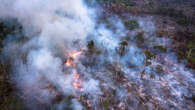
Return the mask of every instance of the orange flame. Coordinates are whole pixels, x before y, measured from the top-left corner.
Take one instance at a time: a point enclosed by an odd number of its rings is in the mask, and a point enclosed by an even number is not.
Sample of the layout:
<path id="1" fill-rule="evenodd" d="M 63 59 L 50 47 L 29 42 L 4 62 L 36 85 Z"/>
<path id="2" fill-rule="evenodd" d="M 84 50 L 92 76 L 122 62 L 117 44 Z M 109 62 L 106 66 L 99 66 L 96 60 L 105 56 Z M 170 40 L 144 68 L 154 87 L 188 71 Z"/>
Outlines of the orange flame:
<path id="1" fill-rule="evenodd" d="M 80 51 L 79 51 L 72 53 L 65 63 L 66 66 L 74 66 L 73 60 L 77 58 L 81 53 L 82 55 L 83 50 L 82 50 Z"/>
<path id="2" fill-rule="evenodd" d="M 81 80 L 78 79 L 80 79 L 80 75 L 77 73 L 76 68 L 76 64 L 72 61 L 75 60 L 77 58 L 78 58 L 79 55 L 83 53 L 83 50 L 75 52 L 69 55 L 71 56 L 66 60 L 65 65 L 69 67 L 71 66 L 75 68 L 73 70 L 74 76 L 72 85 L 78 90 L 81 91 L 84 89 L 81 87 L 81 82 L 82 84 Z"/>
<path id="3" fill-rule="evenodd" d="M 71 55 L 72 58 L 75 59 L 81 54 L 83 53 L 83 50 L 76 52 Z"/>
<path id="4" fill-rule="evenodd" d="M 73 61 L 72 63 L 71 59 L 67 59 L 67 61 L 65 63 L 66 66 L 72 66 L 73 65 Z"/>
<path id="5" fill-rule="evenodd" d="M 80 91 L 84 90 L 83 89 L 81 86 L 81 82 L 82 84 L 81 80 L 78 79 L 80 79 L 80 75 L 78 74 L 76 70 L 73 71 L 75 76 L 74 77 L 73 82 L 73 86 Z"/>

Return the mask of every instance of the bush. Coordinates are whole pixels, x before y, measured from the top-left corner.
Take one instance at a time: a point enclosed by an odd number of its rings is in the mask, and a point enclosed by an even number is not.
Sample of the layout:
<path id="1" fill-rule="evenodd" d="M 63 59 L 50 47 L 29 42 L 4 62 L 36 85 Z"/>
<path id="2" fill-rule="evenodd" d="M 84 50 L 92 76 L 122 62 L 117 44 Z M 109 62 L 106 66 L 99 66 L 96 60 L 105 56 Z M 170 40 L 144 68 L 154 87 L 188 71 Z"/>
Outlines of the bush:
<path id="1" fill-rule="evenodd" d="M 164 71 L 162 66 L 161 65 L 157 65 L 156 68 L 156 72 L 161 75 L 162 75 L 162 74 Z"/>
<path id="2" fill-rule="evenodd" d="M 151 52 L 147 50 L 144 52 L 147 59 L 151 59 L 156 57 L 156 55 Z"/>
<path id="3" fill-rule="evenodd" d="M 87 45 L 88 49 L 88 51 L 90 54 L 94 54 L 98 55 L 101 54 L 101 50 L 98 48 L 96 46 L 93 40 L 92 40 L 90 41 L 89 41 Z"/>
<path id="4" fill-rule="evenodd" d="M 142 45 L 144 42 L 145 38 L 144 37 L 144 33 L 143 32 L 139 32 L 136 36 L 136 43 L 138 43 L 138 45 Z"/>
<path id="5" fill-rule="evenodd" d="M 167 50 L 164 46 L 160 45 L 156 46 L 153 47 L 153 48 L 161 51 L 162 52 L 167 52 Z"/>
<path id="6" fill-rule="evenodd" d="M 187 26 L 191 24 L 194 25 L 194 20 L 195 18 L 191 17 L 190 17 L 184 16 L 186 17 L 182 17 L 177 20 L 176 23 L 178 23 L 178 24 L 183 26 Z"/>
<path id="7" fill-rule="evenodd" d="M 0 53 L 3 47 L 3 42 L 5 38 L 9 35 L 23 34 L 22 33 L 22 27 L 18 22 L 18 21 L 14 19 L 9 19 L 11 20 L 0 20 Z M 15 37 L 14 39 L 16 39 Z"/>
<path id="8" fill-rule="evenodd" d="M 125 25 L 127 29 L 132 30 L 137 29 L 135 28 L 139 28 L 139 25 L 137 21 L 135 20 L 129 20 L 125 22 L 124 25 Z"/>

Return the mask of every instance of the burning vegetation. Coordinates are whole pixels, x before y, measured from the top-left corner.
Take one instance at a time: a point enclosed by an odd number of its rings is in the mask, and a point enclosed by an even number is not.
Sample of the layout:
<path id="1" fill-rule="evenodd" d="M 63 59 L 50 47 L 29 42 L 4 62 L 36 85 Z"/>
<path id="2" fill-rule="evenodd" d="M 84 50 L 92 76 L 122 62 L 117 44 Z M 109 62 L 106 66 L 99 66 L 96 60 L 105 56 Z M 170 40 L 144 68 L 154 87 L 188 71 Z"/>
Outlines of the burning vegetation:
<path id="1" fill-rule="evenodd" d="M 178 19 L 179 25 L 192 26 L 191 16 L 186 17 L 186 13 L 170 9 L 158 9 L 159 4 L 156 1 L 150 0 L 143 1 L 139 0 L 135 1 L 131 0 L 102 0 L 93 2 L 88 0 L 59 0 L 55 1 L 51 0 L 44 1 L 38 0 L 20 0 L 12 2 L 9 0 L 1 2 L 0 7 L 3 13 L 0 13 L 0 77 L 0 107 L 3 110 L 170 110 L 193 110 L 195 106 L 195 83 L 194 70 L 188 67 L 193 67 L 194 57 L 194 35 L 174 32 L 175 28 L 163 24 L 161 25 L 157 17 L 163 14 L 167 16 L 171 15 L 174 18 L 178 18 L 181 13 L 181 19 Z M 160 0 L 160 3 L 170 4 L 165 0 L 164 2 Z M 162 30 L 166 27 L 171 31 Z M 140 17 L 138 13 L 145 14 Z M 187 40 L 181 36 L 187 36 Z M 190 28 L 187 32 L 191 33 Z M 153 16 L 156 12 L 157 16 Z M 11 6 L 7 7 L 8 3 Z"/>
<path id="2" fill-rule="evenodd" d="M 78 74 L 76 69 L 77 69 L 75 60 L 78 59 L 79 55 L 83 53 L 82 49 L 81 51 L 74 52 L 70 54 L 69 58 L 65 61 L 65 66 L 69 67 L 73 67 L 73 72 L 74 76 L 72 85 L 78 90 L 81 91 L 84 89 L 81 87 L 82 85 L 81 86 L 82 82 L 80 79 L 80 75 Z"/>

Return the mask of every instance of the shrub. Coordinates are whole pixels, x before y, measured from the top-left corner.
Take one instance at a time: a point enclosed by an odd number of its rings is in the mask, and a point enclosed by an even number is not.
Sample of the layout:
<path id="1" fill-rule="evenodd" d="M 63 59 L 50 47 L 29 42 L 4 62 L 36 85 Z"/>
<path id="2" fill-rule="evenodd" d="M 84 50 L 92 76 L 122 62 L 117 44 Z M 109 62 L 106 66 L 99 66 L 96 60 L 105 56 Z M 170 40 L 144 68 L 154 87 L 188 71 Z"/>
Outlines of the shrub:
<path id="1" fill-rule="evenodd" d="M 125 39 L 125 40 L 130 41 L 131 39 L 131 37 L 130 36 L 126 36 Z"/>
<path id="2" fill-rule="evenodd" d="M 110 103 L 109 99 L 104 99 L 101 101 L 101 105 L 103 109 L 103 110 L 107 110 L 109 107 Z"/>
<path id="3" fill-rule="evenodd" d="M 167 50 L 164 46 L 160 45 L 156 45 L 158 46 L 154 46 L 153 48 L 161 51 L 162 52 L 167 52 Z"/>
<path id="4" fill-rule="evenodd" d="M 129 20 L 125 22 L 124 25 L 125 25 L 127 29 L 132 30 L 137 29 L 135 28 L 139 28 L 139 25 L 137 21 L 135 20 Z"/>
<path id="5" fill-rule="evenodd" d="M 143 32 L 139 32 L 136 36 L 136 41 L 138 44 L 139 45 L 143 44 L 145 39 L 144 37 L 144 33 Z"/>
<path id="6" fill-rule="evenodd" d="M 161 65 L 157 65 L 156 68 L 156 72 L 160 74 L 162 74 L 164 71 L 162 66 Z"/>
<path id="7" fill-rule="evenodd" d="M 88 48 L 88 52 L 91 54 L 97 54 L 97 55 L 101 54 L 101 50 L 97 48 L 93 40 L 92 40 L 88 42 L 87 46 Z"/>
<path id="8" fill-rule="evenodd" d="M 185 16 L 184 17 L 178 18 L 179 19 L 175 22 L 178 23 L 179 25 L 186 26 L 187 26 L 191 24 L 194 25 L 194 18 L 193 17 Z"/>
<path id="9" fill-rule="evenodd" d="M 156 55 L 151 52 L 147 50 L 144 52 L 147 59 L 151 59 L 156 57 Z"/>

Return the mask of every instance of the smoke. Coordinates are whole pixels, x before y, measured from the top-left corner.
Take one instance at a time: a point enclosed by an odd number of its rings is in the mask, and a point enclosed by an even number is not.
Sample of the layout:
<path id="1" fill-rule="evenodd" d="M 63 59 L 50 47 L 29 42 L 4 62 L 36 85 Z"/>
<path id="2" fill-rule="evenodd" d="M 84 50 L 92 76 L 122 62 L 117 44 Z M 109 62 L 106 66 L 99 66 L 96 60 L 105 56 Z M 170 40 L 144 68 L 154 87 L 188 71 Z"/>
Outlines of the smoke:
<path id="1" fill-rule="evenodd" d="M 99 109 L 106 109 L 105 106 L 109 105 L 118 109 L 122 107 L 128 109 L 132 107 L 136 109 L 142 109 L 148 104 L 151 108 L 157 105 L 162 105 L 166 108 L 169 108 L 168 104 L 173 105 L 181 110 L 181 106 L 185 106 L 182 94 L 191 97 L 193 94 L 189 88 L 193 86 L 195 81 L 190 71 L 186 71 L 184 65 L 178 63 L 174 55 L 166 53 L 159 53 L 156 58 L 150 59 L 151 65 L 146 66 L 147 57 L 144 53 L 145 49 L 149 48 L 157 44 L 161 44 L 168 47 L 171 43 L 171 40 L 157 38 L 155 33 L 156 28 L 153 22 L 153 18 L 141 17 L 133 17 L 129 18 L 138 20 L 139 28 L 137 29 L 128 31 L 123 24 L 122 20 L 116 16 L 107 18 L 108 23 L 100 22 L 98 20 L 99 15 L 94 8 L 88 8 L 82 0 L 33 0 L 29 1 L 25 0 L 1 0 L 0 9 L 2 13 L 0 13 L 0 19 L 11 18 L 17 19 L 23 28 L 23 32 L 25 39 L 21 41 L 7 42 L 3 52 L 11 60 L 13 69 L 12 75 L 18 89 L 19 94 L 26 102 L 30 109 L 34 110 L 54 108 L 59 110 L 68 109 L 81 110 L 86 108 Z M 144 44 L 145 48 L 138 48 L 140 46 L 134 42 L 139 32 L 143 32 Z M 130 40 L 124 40 L 126 36 L 131 36 Z M 187 79 L 180 80 L 180 75 Z M 155 54 L 157 50 L 151 49 Z M 176 104 L 182 104 L 179 106 Z"/>
<path id="2" fill-rule="evenodd" d="M 72 74 L 65 74 L 63 70 L 65 58 L 73 51 L 85 48 L 86 38 L 93 30 L 95 25 L 93 20 L 91 16 L 93 9 L 90 10 L 84 5 L 82 0 L 75 0 L 71 1 L 63 0 L 59 0 L 55 1 L 51 0 L 33 0 L 29 1 L 23 0 L 1 0 L 0 8 L 2 13 L 0 15 L 1 18 L 15 18 L 22 24 L 24 31 L 25 36 L 27 36 L 28 41 L 21 44 L 17 42 L 13 43 L 13 42 L 8 43 L 4 50 L 11 58 L 13 63 L 14 71 L 14 78 L 17 84 L 16 84 L 24 96 L 30 99 L 35 99 L 43 103 L 51 103 L 51 99 L 55 97 L 59 92 L 65 95 L 70 95 L 76 91 L 72 84 L 74 75 Z M 89 88 L 85 88 L 86 91 L 91 91 L 98 86 L 98 82 L 95 82 L 95 80 L 89 80 Z M 77 102 L 73 101 L 73 104 L 77 104 Z M 14 56 L 10 56 L 11 54 L 15 54 Z M 79 43 L 73 43 L 77 41 Z M 13 52 L 18 51 L 20 52 Z"/>
<path id="3" fill-rule="evenodd" d="M 55 98 L 60 94 L 62 97 L 66 97 L 72 95 L 75 97 L 79 97 L 77 88 L 75 88 L 73 83 L 78 83 L 77 80 L 82 80 L 82 93 L 89 94 L 102 94 L 99 87 L 99 83 L 83 65 L 75 60 L 74 62 L 78 65 L 80 65 L 75 68 L 81 71 L 76 75 L 80 74 L 84 76 L 83 79 L 75 79 L 75 75 L 74 73 L 75 69 L 66 67 L 64 63 L 67 58 L 75 51 L 86 49 L 87 38 L 91 35 L 95 36 L 91 39 L 97 38 L 98 45 L 107 46 L 106 48 L 113 51 L 118 45 L 119 41 L 120 40 L 113 38 L 117 36 L 112 31 L 107 29 L 103 24 L 96 29 L 96 19 L 95 10 L 89 8 L 84 4 L 82 0 L 74 0 L 70 1 L 64 0 L 59 0 L 55 1 L 51 0 L 33 0 L 29 1 L 23 0 L 1 0 L 0 8 L 2 13 L 0 15 L 1 19 L 12 18 L 17 19 L 22 26 L 24 35 L 28 41 L 14 42 L 8 42 L 4 49 L 4 54 L 8 55 L 13 65 L 13 79 L 15 80 L 17 88 L 18 88 L 21 96 L 29 103 L 33 102 L 33 105 L 27 104 L 33 109 L 40 109 L 39 106 L 42 105 L 50 105 Z M 74 98 L 72 102 L 72 108 L 76 110 L 83 108 Z M 118 35 L 121 33 L 119 29 L 117 33 Z"/>

